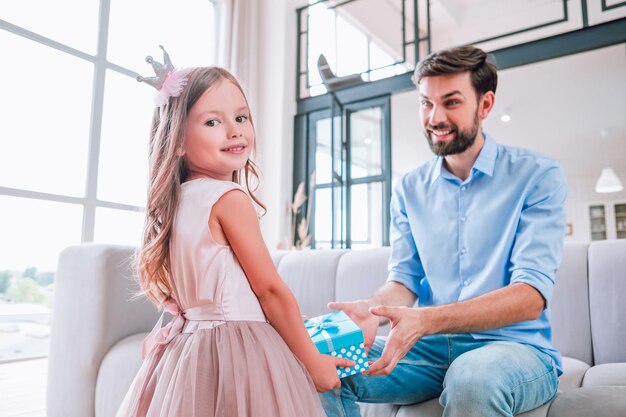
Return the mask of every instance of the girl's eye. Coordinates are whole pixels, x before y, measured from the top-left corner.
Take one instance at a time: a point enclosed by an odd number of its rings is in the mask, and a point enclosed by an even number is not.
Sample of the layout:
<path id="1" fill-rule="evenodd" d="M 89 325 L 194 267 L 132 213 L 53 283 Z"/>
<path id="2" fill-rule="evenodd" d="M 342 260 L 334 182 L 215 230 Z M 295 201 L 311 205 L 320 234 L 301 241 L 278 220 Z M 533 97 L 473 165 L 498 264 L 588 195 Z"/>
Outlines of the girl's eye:
<path id="1" fill-rule="evenodd" d="M 237 123 L 242 123 L 249 119 L 247 118 L 249 117 L 242 115 L 240 115 L 235 118 L 235 119 Z"/>
<path id="2" fill-rule="evenodd" d="M 214 127 L 218 125 L 219 123 L 219 121 L 215 119 L 210 119 L 212 120 L 208 120 L 205 124 L 210 127 Z"/>

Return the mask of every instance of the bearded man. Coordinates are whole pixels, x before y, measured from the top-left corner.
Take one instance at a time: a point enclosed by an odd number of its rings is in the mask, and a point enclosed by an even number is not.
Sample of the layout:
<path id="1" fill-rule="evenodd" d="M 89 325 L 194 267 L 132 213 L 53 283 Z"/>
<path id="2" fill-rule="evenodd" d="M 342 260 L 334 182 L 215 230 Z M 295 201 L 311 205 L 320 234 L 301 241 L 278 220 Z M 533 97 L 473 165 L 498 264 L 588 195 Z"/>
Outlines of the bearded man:
<path id="1" fill-rule="evenodd" d="M 328 416 L 361 416 L 356 401 L 374 403 L 414 404 L 439 396 L 445 417 L 512 416 L 535 408 L 551 400 L 556 395 L 561 367 L 561 356 L 551 343 L 550 308 L 556 271 L 561 261 L 565 227 L 566 181 L 564 171 L 555 160 L 529 151 L 501 145 L 482 130 L 482 124 L 494 107 L 498 73 L 488 54 L 478 48 L 467 46 L 434 53 L 418 64 L 414 77 L 420 96 L 420 116 L 426 138 L 436 158 L 402 177 L 393 191 L 391 204 L 391 250 L 387 282 L 367 300 L 331 303 L 330 308 L 344 310 L 363 330 L 372 364 L 368 372 L 342 379 L 342 387 L 321 395 Z M 375 338 L 378 325 L 391 321 L 391 329 L 388 338 Z"/>

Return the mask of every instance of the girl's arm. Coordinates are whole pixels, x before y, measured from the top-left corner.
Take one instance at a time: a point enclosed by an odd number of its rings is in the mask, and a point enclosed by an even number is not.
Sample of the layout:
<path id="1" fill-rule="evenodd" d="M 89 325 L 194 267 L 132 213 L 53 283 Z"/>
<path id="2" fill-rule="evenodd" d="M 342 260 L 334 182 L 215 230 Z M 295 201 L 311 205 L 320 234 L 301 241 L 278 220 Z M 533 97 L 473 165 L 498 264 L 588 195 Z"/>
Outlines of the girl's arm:
<path id="1" fill-rule="evenodd" d="M 213 207 L 209 225 L 216 239 L 221 234 L 232 248 L 247 277 L 252 289 L 258 298 L 265 314 L 270 323 L 285 341 L 291 350 L 305 366 L 314 380 L 317 390 L 321 392 L 330 389 L 339 387 L 340 383 L 336 371 L 335 366 L 351 366 L 355 364 L 348 360 L 320 354 L 310 338 L 303 323 L 297 302 L 291 291 L 278 274 L 262 237 L 256 213 L 248 196 L 240 190 L 232 190 L 223 195 Z"/>

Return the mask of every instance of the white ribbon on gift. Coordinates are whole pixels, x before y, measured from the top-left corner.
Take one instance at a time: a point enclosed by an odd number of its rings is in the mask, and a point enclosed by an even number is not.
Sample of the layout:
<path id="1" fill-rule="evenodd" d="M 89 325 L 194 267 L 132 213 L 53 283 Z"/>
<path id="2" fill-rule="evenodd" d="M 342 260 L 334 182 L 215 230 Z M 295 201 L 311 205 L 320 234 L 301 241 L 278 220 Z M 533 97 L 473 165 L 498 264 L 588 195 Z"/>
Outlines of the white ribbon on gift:
<path id="1" fill-rule="evenodd" d="M 332 342 L 332 338 L 326 329 L 334 329 L 338 328 L 338 325 L 333 323 L 331 316 L 321 316 L 308 320 L 306 327 L 308 332 L 311 338 L 312 338 L 320 333 L 328 345 L 329 352 L 335 351 L 334 346 Z"/>

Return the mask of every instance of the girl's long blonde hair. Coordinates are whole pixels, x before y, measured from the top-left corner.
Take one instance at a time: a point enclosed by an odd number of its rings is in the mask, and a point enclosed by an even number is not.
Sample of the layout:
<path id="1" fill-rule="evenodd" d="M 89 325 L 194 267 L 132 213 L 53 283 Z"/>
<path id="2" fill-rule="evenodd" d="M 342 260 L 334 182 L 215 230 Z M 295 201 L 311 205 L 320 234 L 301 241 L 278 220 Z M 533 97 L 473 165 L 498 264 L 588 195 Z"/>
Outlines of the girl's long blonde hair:
<path id="1" fill-rule="evenodd" d="M 151 127 L 149 147 L 149 185 L 143 239 L 138 255 L 138 276 L 140 285 L 148 298 L 160 307 L 172 296 L 172 286 L 170 280 L 169 246 L 173 223 L 179 199 L 180 185 L 187 180 L 188 170 L 184 159 L 179 153 L 183 147 L 188 113 L 192 107 L 205 92 L 222 80 L 227 80 L 239 88 L 248 104 L 242 87 L 232 74 L 220 67 L 193 68 L 187 75 L 187 84 L 178 98 L 171 98 L 164 108 L 155 110 Z M 232 181 L 241 184 L 242 174 L 247 189 L 253 201 L 265 210 L 264 206 L 253 193 L 258 187 L 258 173 L 254 163 L 249 159 L 244 168 L 233 173 Z"/>

